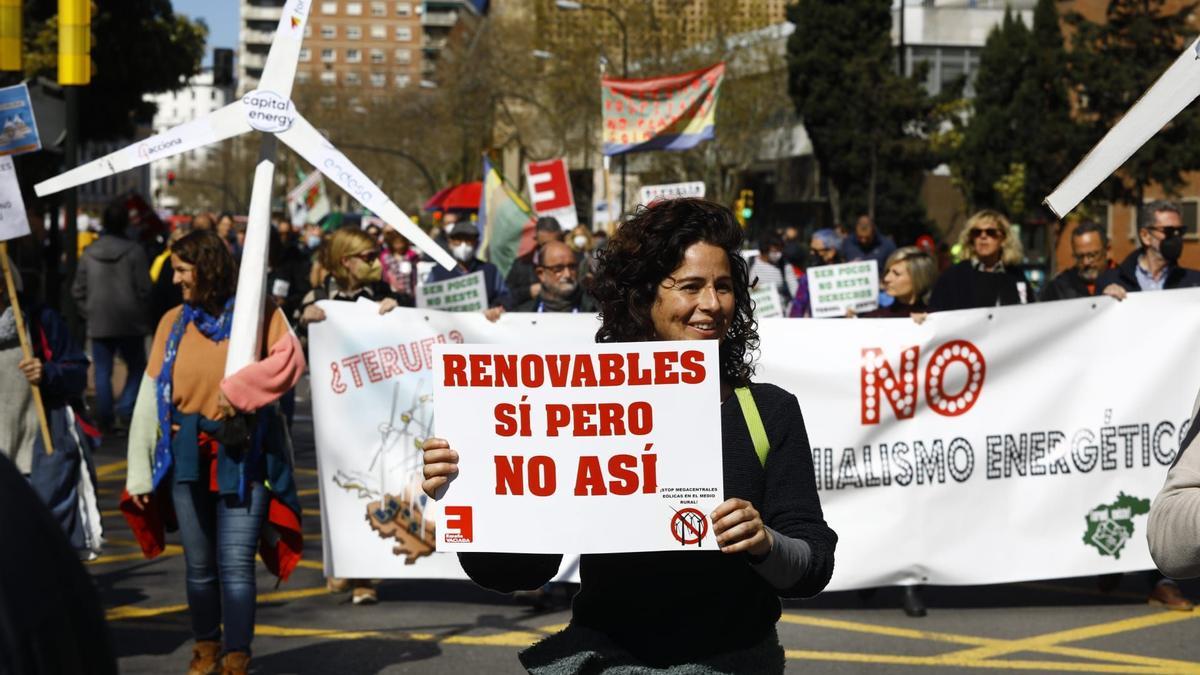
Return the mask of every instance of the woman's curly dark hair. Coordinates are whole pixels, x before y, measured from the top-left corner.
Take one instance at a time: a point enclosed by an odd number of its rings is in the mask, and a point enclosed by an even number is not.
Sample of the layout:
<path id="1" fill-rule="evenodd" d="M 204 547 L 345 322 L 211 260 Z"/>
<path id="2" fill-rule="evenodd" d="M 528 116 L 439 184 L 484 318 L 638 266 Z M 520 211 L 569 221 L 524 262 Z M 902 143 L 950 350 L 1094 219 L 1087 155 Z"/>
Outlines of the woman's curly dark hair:
<path id="1" fill-rule="evenodd" d="M 195 303 L 213 316 L 217 316 L 224 310 L 224 306 L 228 299 L 236 293 L 237 271 L 235 262 L 227 244 L 212 230 L 195 230 L 171 245 L 171 252 L 185 262 L 195 266 Z"/>
<path id="2" fill-rule="evenodd" d="M 719 349 L 722 380 L 735 386 L 747 385 L 754 371 L 753 354 L 758 348 L 759 340 L 751 302 L 747 263 L 741 254 L 742 232 L 729 209 L 719 204 L 699 199 L 673 199 L 639 208 L 630 220 L 622 224 L 604 248 L 596 252 L 597 266 L 588 289 L 597 302 L 602 325 L 596 335 L 597 342 L 620 342 L 649 341 L 657 338 L 650 315 L 661 284 L 682 262 L 686 250 L 694 244 L 704 242 L 723 249 L 727 255 L 734 287 L 735 307 L 733 319 Z"/>

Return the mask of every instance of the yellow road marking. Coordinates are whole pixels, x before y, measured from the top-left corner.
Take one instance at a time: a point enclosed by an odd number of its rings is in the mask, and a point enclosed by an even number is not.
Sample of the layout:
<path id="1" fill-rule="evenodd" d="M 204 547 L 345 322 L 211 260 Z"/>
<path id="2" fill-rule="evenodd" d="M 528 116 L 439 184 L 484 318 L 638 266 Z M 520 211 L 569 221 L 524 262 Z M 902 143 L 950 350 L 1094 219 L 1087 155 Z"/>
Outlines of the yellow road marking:
<path id="1" fill-rule="evenodd" d="M 783 622 L 830 629 L 920 640 L 979 646 L 991 646 L 1004 647 L 1015 641 L 1011 640 L 939 632 L 916 630 L 882 625 L 821 618 L 804 615 L 785 613 L 780 617 Z M 1191 669 L 1200 673 L 1200 663 L 1083 648 L 1049 645 L 1040 647 L 1026 647 L 1017 651 L 1039 652 L 1071 657 L 1174 669 Z"/>
<path id="2" fill-rule="evenodd" d="M 92 566 L 102 565 L 122 562 L 146 560 L 143 553 L 140 549 L 135 552 L 120 554 L 105 555 L 86 562 L 87 565 Z M 182 548 L 177 545 L 167 545 L 165 549 L 155 560 L 182 554 Z"/>
<path id="3" fill-rule="evenodd" d="M 302 516 L 320 516 L 320 509 L 314 509 L 302 508 Z"/>
<path id="4" fill-rule="evenodd" d="M 150 617 L 187 611 L 187 604 L 156 607 L 140 607 L 132 605 L 126 605 L 109 609 L 106 613 L 106 620 L 111 621 Z M 257 603 L 262 603 L 291 600 L 327 594 L 327 591 L 324 586 L 259 594 L 256 599 Z"/>
<path id="5" fill-rule="evenodd" d="M 318 470 L 299 467 L 297 467 L 292 470 L 297 475 L 310 476 L 314 477 L 318 476 Z"/>
<path id="6" fill-rule="evenodd" d="M 110 510 L 102 510 L 101 513 L 102 517 L 118 517 L 122 515 L 121 509 L 112 509 Z"/>
<path id="7" fill-rule="evenodd" d="M 803 650 L 784 650 L 788 659 L 872 664 L 955 667 L 1009 670 L 1028 670 L 1146 674 L 1172 673 L 1179 672 L 1175 669 L 1131 666 L 1127 665 L 1024 660 L 983 660 L 958 658 L 953 655 L 917 656 L 886 654 L 871 654 L 840 652 L 822 652 Z"/>
<path id="8" fill-rule="evenodd" d="M 299 490 L 297 493 L 299 497 L 315 496 L 319 494 L 319 489 L 315 488 L 309 489 Z"/>
<path id="9" fill-rule="evenodd" d="M 1200 615 L 1192 612 L 1161 611 L 1137 617 L 1050 633 L 1017 640 L 1006 641 L 1002 644 L 984 646 L 952 653 L 954 657 L 971 659 L 989 659 L 996 656 L 1057 646 L 1062 643 L 1074 642 L 1194 619 Z"/>
<path id="10" fill-rule="evenodd" d="M 255 636 L 314 638 L 326 638 L 348 640 L 355 640 L 373 638 L 390 638 L 391 636 L 374 631 L 347 631 L 316 629 L 298 628 L 256 624 L 255 629 Z"/>
<path id="11" fill-rule="evenodd" d="M 121 460 L 99 466 L 96 469 L 97 478 L 102 481 L 108 479 L 113 479 L 115 474 L 123 471 L 127 465 L 127 461 Z"/>

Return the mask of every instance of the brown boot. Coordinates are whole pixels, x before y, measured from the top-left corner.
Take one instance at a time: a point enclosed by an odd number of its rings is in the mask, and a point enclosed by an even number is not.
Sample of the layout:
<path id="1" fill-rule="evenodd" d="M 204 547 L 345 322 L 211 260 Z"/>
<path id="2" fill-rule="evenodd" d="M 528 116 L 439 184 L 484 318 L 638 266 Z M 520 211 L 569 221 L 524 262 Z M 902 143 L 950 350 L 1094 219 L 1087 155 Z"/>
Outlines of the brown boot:
<path id="1" fill-rule="evenodd" d="M 250 655 L 245 652 L 235 652 L 225 654 L 221 662 L 221 666 L 220 675 L 247 675 L 250 662 Z"/>
<path id="2" fill-rule="evenodd" d="M 189 664 L 188 675 L 211 675 L 217 672 L 218 664 L 218 658 L 221 648 L 220 641 L 196 641 L 193 649 L 192 658 Z"/>

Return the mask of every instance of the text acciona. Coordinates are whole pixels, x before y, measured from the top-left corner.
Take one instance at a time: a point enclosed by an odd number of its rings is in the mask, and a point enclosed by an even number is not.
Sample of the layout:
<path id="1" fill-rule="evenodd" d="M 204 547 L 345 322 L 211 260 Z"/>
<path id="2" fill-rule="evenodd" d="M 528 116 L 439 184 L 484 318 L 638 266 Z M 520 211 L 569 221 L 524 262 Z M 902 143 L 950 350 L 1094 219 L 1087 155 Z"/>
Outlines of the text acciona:
<path id="1" fill-rule="evenodd" d="M 580 388 L 655 385 L 699 384 L 706 376 L 702 352 L 695 350 L 653 352 L 649 363 L 643 362 L 641 353 L 627 353 L 523 355 L 501 354 L 446 354 L 443 360 L 443 387 L 507 387 L 536 389 L 544 386 Z"/>

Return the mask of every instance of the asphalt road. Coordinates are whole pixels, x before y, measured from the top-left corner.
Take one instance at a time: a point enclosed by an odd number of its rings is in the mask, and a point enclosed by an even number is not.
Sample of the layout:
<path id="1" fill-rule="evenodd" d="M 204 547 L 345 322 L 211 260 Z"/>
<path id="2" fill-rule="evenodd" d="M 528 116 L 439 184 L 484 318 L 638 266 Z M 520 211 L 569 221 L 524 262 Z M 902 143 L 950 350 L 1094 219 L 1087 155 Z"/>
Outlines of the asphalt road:
<path id="1" fill-rule="evenodd" d="M 1113 592 L 1100 592 L 1092 578 L 980 587 L 926 589 L 929 616 L 913 620 L 901 613 L 899 589 L 884 589 L 866 598 L 858 593 L 829 593 L 807 602 L 787 602 L 779 629 L 790 671 L 857 673 L 965 672 L 981 669 L 1043 672 L 1200 673 L 1200 612 L 1182 613 L 1148 607 L 1144 580 L 1130 574 Z M 253 673 L 520 673 L 517 651 L 569 621 L 566 608 L 537 611 L 462 581 L 389 581 L 379 586 L 380 605 L 363 607 L 350 604 L 348 596 L 327 594 L 322 574 L 319 518 L 307 517 L 305 560 L 289 582 L 277 589 L 274 578 L 261 569 Z M 124 481 L 124 439 L 109 439 L 98 456 L 107 540 L 105 555 L 88 565 L 101 593 L 120 658 L 121 671 L 128 674 L 183 672 L 189 659 L 191 643 L 184 590 L 183 558 L 177 545 L 153 561 L 145 561 L 115 507 Z M 319 510 L 310 420 L 302 414 L 295 427 L 297 458 L 301 498 L 308 517 Z M 1184 584 L 1185 593 L 1200 599 L 1199 584 Z"/>

